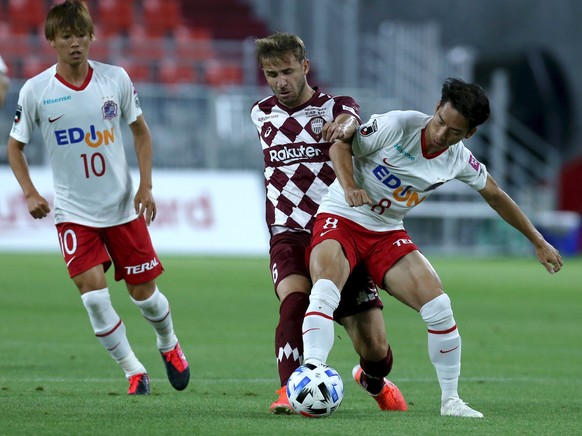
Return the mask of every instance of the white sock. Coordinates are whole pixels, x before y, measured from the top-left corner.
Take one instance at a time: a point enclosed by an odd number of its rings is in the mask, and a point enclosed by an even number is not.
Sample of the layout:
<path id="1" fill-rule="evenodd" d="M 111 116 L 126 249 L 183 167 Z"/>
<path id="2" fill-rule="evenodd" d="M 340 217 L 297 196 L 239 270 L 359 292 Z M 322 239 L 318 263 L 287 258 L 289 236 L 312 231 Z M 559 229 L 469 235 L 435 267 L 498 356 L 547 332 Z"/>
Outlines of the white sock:
<path id="1" fill-rule="evenodd" d="M 420 313 L 428 328 L 428 345 L 429 357 L 435 368 L 441 389 L 441 400 L 443 402 L 450 398 L 458 398 L 458 381 L 460 376 L 461 364 L 461 339 L 453 315 L 450 298 L 446 294 L 442 294 L 424 305 L 421 309 Z"/>
<path id="2" fill-rule="evenodd" d="M 334 324 L 333 313 L 339 304 L 340 298 L 340 291 L 332 281 L 325 279 L 320 279 L 313 285 L 310 296 L 310 303 L 306 311 L 302 327 L 304 347 L 304 362 L 314 364 L 325 363 L 333 345 L 334 339 Z"/>
<path id="3" fill-rule="evenodd" d="M 127 339 L 125 326 L 111 304 L 110 296 L 107 288 L 99 290 L 91 291 L 81 295 L 83 303 L 88 313 L 90 321 L 96 336 L 99 341 L 109 353 L 118 363 L 124 371 L 127 377 L 140 373 L 146 373 L 145 368 L 135 356 Z"/>
<path id="4" fill-rule="evenodd" d="M 176 345 L 178 340 L 174 332 L 172 319 L 168 300 L 157 288 L 148 299 L 141 301 L 136 300 L 132 298 L 133 303 L 138 307 L 146 320 L 152 325 L 155 330 L 157 338 L 157 347 L 160 351 L 165 352 L 172 350 Z"/>

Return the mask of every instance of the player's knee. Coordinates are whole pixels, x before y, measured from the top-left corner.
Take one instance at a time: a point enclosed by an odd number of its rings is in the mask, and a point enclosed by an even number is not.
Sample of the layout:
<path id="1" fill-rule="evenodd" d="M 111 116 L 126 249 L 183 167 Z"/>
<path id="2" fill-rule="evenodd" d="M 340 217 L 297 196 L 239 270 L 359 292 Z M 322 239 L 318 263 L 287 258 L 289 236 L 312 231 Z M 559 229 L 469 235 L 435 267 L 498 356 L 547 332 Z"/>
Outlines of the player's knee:
<path id="1" fill-rule="evenodd" d="M 82 301 L 88 312 L 91 313 L 100 312 L 105 307 L 111 304 L 110 296 L 107 288 L 103 289 L 87 292 L 81 295 Z"/>
<path id="2" fill-rule="evenodd" d="M 420 315 L 427 325 L 437 325 L 449 322 L 453 319 L 453 313 L 451 305 L 451 301 L 447 294 L 442 294 L 422 306 L 420 310 Z"/>
<path id="3" fill-rule="evenodd" d="M 379 337 L 375 338 L 370 338 L 362 343 L 359 351 L 360 357 L 370 361 L 378 361 L 385 358 L 387 354 L 391 352 L 386 340 Z"/>
<path id="4" fill-rule="evenodd" d="M 330 280 L 325 279 L 321 279 L 314 283 L 312 288 L 310 298 L 310 302 L 315 303 L 319 303 L 324 304 L 330 307 L 334 310 L 338 307 L 340 300 L 340 292 L 337 286 Z"/>

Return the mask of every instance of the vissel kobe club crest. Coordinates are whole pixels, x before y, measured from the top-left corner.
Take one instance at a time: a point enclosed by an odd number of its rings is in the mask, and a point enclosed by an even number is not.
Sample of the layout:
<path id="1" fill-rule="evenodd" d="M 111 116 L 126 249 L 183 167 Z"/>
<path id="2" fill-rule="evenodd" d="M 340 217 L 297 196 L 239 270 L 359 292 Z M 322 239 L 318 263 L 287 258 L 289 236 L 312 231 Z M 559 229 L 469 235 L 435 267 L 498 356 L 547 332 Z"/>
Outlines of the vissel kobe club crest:
<path id="1" fill-rule="evenodd" d="M 317 118 L 313 118 L 310 123 L 310 125 L 312 132 L 316 135 L 320 135 L 322 132 L 324 121 L 322 118 L 318 117 Z"/>
<path id="2" fill-rule="evenodd" d="M 323 125 L 325 124 L 325 120 L 320 117 L 313 118 L 306 124 L 305 129 L 312 137 L 318 141 L 321 137 L 323 129 Z"/>
<path id="3" fill-rule="evenodd" d="M 118 115 L 118 106 L 114 101 L 110 100 L 107 100 L 102 107 L 102 110 L 103 118 L 107 120 L 111 120 L 112 119 Z"/>

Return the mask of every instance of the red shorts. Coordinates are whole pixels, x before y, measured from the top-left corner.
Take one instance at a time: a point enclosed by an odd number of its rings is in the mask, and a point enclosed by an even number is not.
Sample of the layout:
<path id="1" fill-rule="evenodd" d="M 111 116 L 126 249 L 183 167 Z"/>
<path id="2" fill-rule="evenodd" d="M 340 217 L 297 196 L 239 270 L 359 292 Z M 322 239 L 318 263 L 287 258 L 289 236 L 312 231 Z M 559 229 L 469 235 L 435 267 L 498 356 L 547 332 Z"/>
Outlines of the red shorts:
<path id="1" fill-rule="evenodd" d="M 357 264 L 362 264 L 371 276 L 376 285 L 385 290 L 383 280 L 385 274 L 396 262 L 407 254 L 418 249 L 405 230 L 377 232 L 369 230 L 344 217 L 325 213 L 317 214 L 311 245 L 308 250 L 308 258 L 315 246 L 325 240 L 330 239 L 338 241 L 341 245 L 352 270 Z"/>
<path id="2" fill-rule="evenodd" d="M 273 235 L 270 241 L 270 265 L 275 289 L 281 280 L 290 275 L 297 274 L 310 278 L 306 260 L 306 253 L 312 237 L 306 232 L 288 232 Z M 356 267 L 350 276 L 341 294 L 341 301 L 334 314 L 336 321 L 344 317 L 366 311 L 374 307 L 383 308 L 383 304 L 374 283 L 363 267 Z"/>
<path id="3" fill-rule="evenodd" d="M 103 228 L 90 227 L 73 223 L 60 223 L 56 225 L 61 250 L 71 278 L 92 268 L 97 265 L 102 264 L 106 272 L 113 262 L 115 269 L 115 280 L 124 280 L 129 284 L 140 284 L 153 280 L 163 272 L 163 267 L 153 247 L 144 219 L 136 219 L 130 222 L 116 226 Z"/>

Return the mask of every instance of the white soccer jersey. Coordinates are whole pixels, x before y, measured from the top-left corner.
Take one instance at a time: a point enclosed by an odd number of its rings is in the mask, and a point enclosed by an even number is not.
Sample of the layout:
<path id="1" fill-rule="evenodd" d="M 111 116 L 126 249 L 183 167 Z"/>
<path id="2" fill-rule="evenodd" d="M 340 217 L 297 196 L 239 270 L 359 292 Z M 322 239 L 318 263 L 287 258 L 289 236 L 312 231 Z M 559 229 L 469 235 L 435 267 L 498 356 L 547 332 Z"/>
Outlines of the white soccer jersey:
<path id="1" fill-rule="evenodd" d="M 415 111 L 393 111 L 380 115 L 373 115 L 367 123 L 361 126 L 353 141 L 352 147 L 354 155 L 354 178 L 358 186 L 366 190 L 371 198 L 372 204 L 358 207 L 349 207 L 346 201 L 344 191 L 337 180 L 331 185 L 327 195 L 323 199 L 319 212 L 326 212 L 345 217 L 371 230 L 378 231 L 390 231 L 404 228 L 403 219 L 407 212 L 423 201 L 439 186 L 452 179 L 457 179 L 477 190 L 484 189 L 488 173 L 485 166 L 478 161 L 464 145 L 460 142 L 439 153 L 426 155 L 423 132 L 431 116 Z"/>
<path id="2" fill-rule="evenodd" d="M 347 113 L 356 117 L 359 122 L 359 105 L 349 96 L 332 96 L 318 91 L 314 87 L 316 91 L 310 100 L 301 106 L 291 109 L 279 104 L 275 96 L 271 96 L 254 104 L 251 110 L 251 118 L 257 129 L 263 151 L 265 166 L 264 172 L 266 191 L 266 219 L 269 230 L 273 232 L 273 227 L 290 229 L 311 231 L 316 213 L 322 197 L 327 191 L 329 186 L 336 178 L 329 155 L 330 143 L 322 140 L 322 127 L 327 122 L 332 122 L 340 113 Z"/>
<path id="3" fill-rule="evenodd" d="M 28 143 L 35 126 L 40 127 L 52 168 L 55 197 L 54 202 L 55 223 L 71 222 L 94 227 L 108 227 L 128 222 L 136 217 L 133 205 L 133 192 L 131 175 L 127 163 L 121 133 L 120 119 L 129 124 L 133 123 L 142 112 L 139 105 L 139 101 L 130 78 L 122 68 L 89 60 L 90 71 L 84 84 L 79 89 L 57 77 L 55 65 L 27 81 L 20 92 L 16 115 L 10 135 L 19 142 Z"/>

